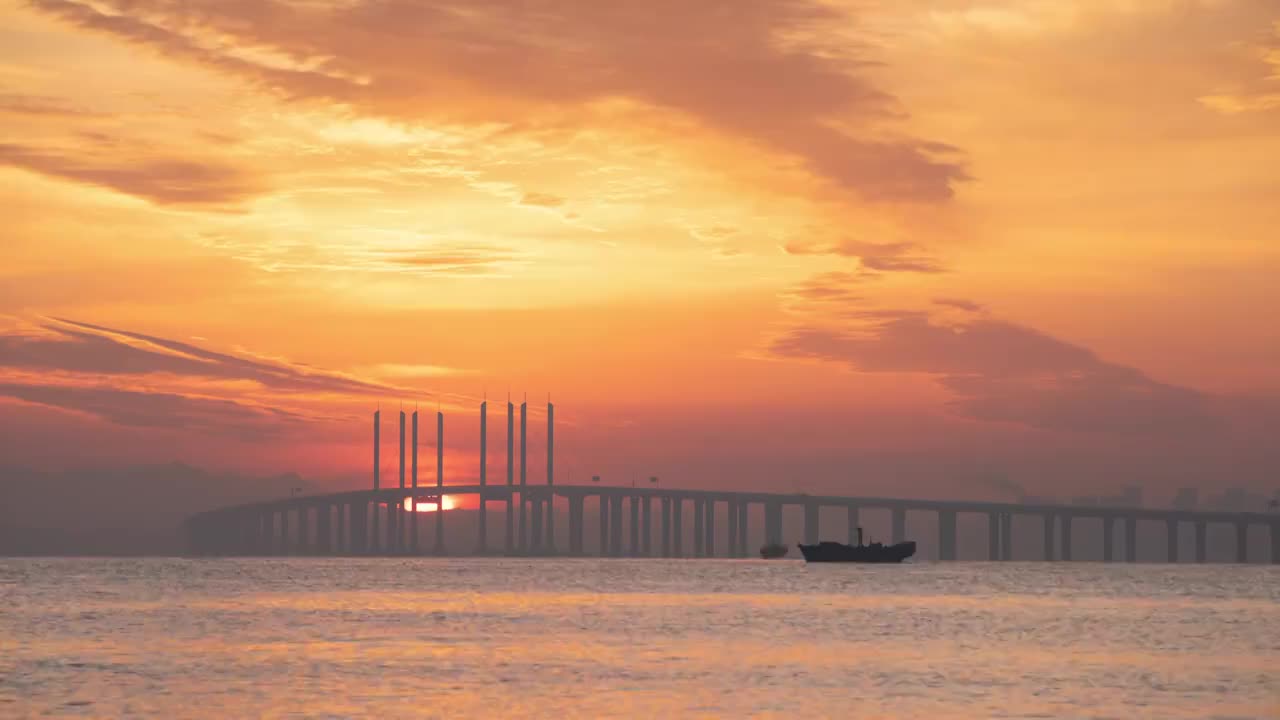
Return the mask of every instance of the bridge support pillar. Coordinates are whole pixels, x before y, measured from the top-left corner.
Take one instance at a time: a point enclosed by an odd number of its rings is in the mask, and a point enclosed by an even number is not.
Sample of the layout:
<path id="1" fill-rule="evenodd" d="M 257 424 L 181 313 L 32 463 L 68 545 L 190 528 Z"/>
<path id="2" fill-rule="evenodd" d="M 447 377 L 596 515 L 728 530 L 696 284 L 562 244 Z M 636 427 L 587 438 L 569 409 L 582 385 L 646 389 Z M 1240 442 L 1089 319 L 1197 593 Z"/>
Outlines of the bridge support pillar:
<path id="1" fill-rule="evenodd" d="M 569 509 L 568 524 L 569 530 L 569 555 L 579 557 L 582 553 L 581 543 L 582 515 L 582 507 L 583 501 L 582 496 L 571 495 L 568 499 Z"/>
<path id="2" fill-rule="evenodd" d="M 891 543 L 897 543 L 904 542 L 906 538 L 906 509 L 903 507 L 894 507 L 891 511 Z"/>
<path id="3" fill-rule="evenodd" d="M 850 504 L 847 508 L 847 544 L 854 545 L 858 542 L 857 531 L 860 525 L 859 514 L 859 506 Z"/>
<path id="4" fill-rule="evenodd" d="M 549 485 L 547 491 L 544 526 L 545 532 L 544 549 L 544 553 L 550 556 L 556 555 L 555 528 L 555 494 L 553 485 Z"/>
<path id="5" fill-rule="evenodd" d="M 738 529 L 739 537 L 738 542 L 740 557 L 745 557 L 749 556 L 748 539 L 748 530 L 749 502 L 743 501 L 739 503 L 739 516 Z"/>
<path id="6" fill-rule="evenodd" d="M 1137 562 L 1137 534 L 1136 530 L 1137 518 L 1133 516 L 1124 517 L 1125 543 L 1125 547 L 1126 561 L 1132 563 Z"/>
<path id="7" fill-rule="evenodd" d="M 644 557 L 652 557 L 652 499 L 647 495 L 641 498 L 641 552 Z"/>
<path id="8" fill-rule="evenodd" d="M 675 557 L 683 557 L 683 523 L 682 510 L 684 503 L 682 498 L 677 497 L 672 499 L 672 555 Z"/>
<path id="9" fill-rule="evenodd" d="M 1202 564 L 1207 562 L 1207 523 L 1201 519 L 1194 522 L 1195 536 L 1195 544 L 1196 562 Z"/>
<path id="10" fill-rule="evenodd" d="M 1270 562 L 1273 564 L 1280 564 L 1280 521 L 1273 521 L 1270 525 L 1270 545 L 1271 543 Z"/>
<path id="11" fill-rule="evenodd" d="M 694 557 L 699 558 L 704 557 L 705 541 L 704 525 L 706 513 L 705 508 L 705 500 L 698 498 L 693 501 L 694 521 L 693 533 L 694 535 Z"/>
<path id="12" fill-rule="evenodd" d="M 640 498 L 632 495 L 629 499 L 629 508 L 630 512 L 629 525 L 629 555 L 632 557 L 639 557 L 640 553 Z"/>
<path id="13" fill-rule="evenodd" d="M 1001 514 L 1001 559 L 1004 561 L 1012 561 L 1013 532 L 1012 531 L 1012 513 L 1008 512 Z"/>
<path id="14" fill-rule="evenodd" d="M 660 524 L 661 535 L 660 548 L 662 557 L 667 558 L 672 557 L 671 546 L 671 498 L 663 496 L 660 500 L 661 504 Z"/>
<path id="15" fill-rule="evenodd" d="M 270 554 L 270 545 L 271 529 L 270 522 L 271 518 L 270 513 L 263 511 L 258 511 L 255 516 L 255 543 L 254 554 L 264 556 Z"/>
<path id="16" fill-rule="evenodd" d="M 340 555 L 346 555 L 350 553 L 348 542 L 347 519 L 347 514 L 350 503 L 346 501 L 341 501 L 335 505 L 336 514 L 335 547 L 335 554 Z"/>
<path id="17" fill-rule="evenodd" d="M 714 523 L 715 525 L 715 500 L 709 497 L 705 502 L 704 506 L 706 511 L 706 519 L 704 524 L 706 536 L 704 544 L 704 550 L 707 557 L 711 558 L 715 556 L 714 548 L 715 544 Z"/>
<path id="18" fill-rule="evenodd" d="M 1236 532 L 1236 563 L 1248 563 L 1248 524 L 1245 522 L 1237 522 L 1235 526 Z"/>
<path id="19" fill-rule="evenodd" d="M 445 518 L 446 514 L 445 507 L 445 497 L 442 486 L 438 485 L 435 499 L 437 504 L 436 512 L 433 513 L 434 517 L 434 541 L 433 554 L 440 556 L 446 555 L 447 551 L 445 541 Z"/>
<path id="20" fill-rule="evenodd" d="M 542 554 L 543 550 L 544 528 L 543 530 L 544 519 L 543 517 L 544 499 L 538 495 L 534 495 L 531 501 L 531 515 L 530 520 L 531 532 L 529 553 L 535 555 Z"/>
<path id="21" fill-rule="evenodd" d="M 783 543 L 782 510 L 782 503 L 775 501 L 768 501 L 765 505 L 765 543 L 775 545 Z"/>
<path id="22" fill-rule="evenodd" d="M 1178 534 L 1179 524 L 1177 520 L 1172 518 L 1167 521 L 1167 551 L 1166 558 L 1167 562 L 1174 563 L 1178 563 Z"/>
<path id="23" fill-rule="evenodd" d="M 311 510 L 309 506 L 304 504 L 298 507 L 299 519 L 298 527 L 299 533 L 299 554 L 304 555 L 310 555 L 314 554 L 314 547 L 312 538 L 310 518 Z"/>
<path id="24" fill-rule="evenodd" d="M 811 502 L 804 503 L 804 532 L 805 544 L 815 544 L 820 542 L 819 512 L 820 508 L 818 504 Z"/>
<path id="25" fill-rule="evenodd" d="M 1114 561 L 1114 524 L 1115 520 L 1110 515 L 1101 517 L 1103 533 L 1103 562 L 1109 563 Z"/>
<path id="26" fill-rule="evenodd" d="M 1054 547 L 1054 515 L 1046 512 L 1043 516 L 1043 558 L 1046 562 L 1055 560 Z"/>
<path id="27" fill-rule="evenodd" d="M 955 561 L 957 556 L 956 512 L 952 511 L 939 511 L 940 559 L 944 561 Z"/>
<path id="28" fill-rule="evenodd" d="M 598 508 L 599 548 L 598 552 L 600 557 L 607 557 L 609 554 L 609 516 L 610 508 L 608 498 L 605 494 L 598 495 Z"/>
<path id="29" fill-rule="evenodd" d="M 1002 546 L 1001 543 L 1001 536 L 1003 513 L 995 511 L 991 511 L 987 513 L 988 525 L 988 553 L 990 561 L 996 561 L 1000 559 Z"/>
<path id="30" fill-rule="evenodd" d="M 318 535 L 317 552 L 323 555 L 333 555 L 332 524 L 333 505 L 326 502 L 317 507 L 318 515 L 317 531 Z"/>
<path id="31" fill-rule="evenodd" d="M 1064 561 L 1072 561 L 1072 529 L 1074 517 L 1071 513 L 1064 513 L 1061 517 L 1060 525 L 1061 537 L 1059 552 L 1060 559 Z"/>
<path id="32" fill-rule="evenodd" d="M 350 529 L 348 540 L 348 551 L 354 555 L 360 555 L 365 553 L 364 541 L 367 537 L 367 532 L 365 526 L 366 503 L 362 501 L 352 501 L 349 506 L 350 515 L 349 520 Z"/>
<path id="33" fill-rule="evenodd" d="M 614 557 L 621 557 L 623 550 L 622 532 L 623 528 L 623 496 L 616 495 L 611 498 L 610 529 L 611 534 L 610 547 L 610 555 Z"/>
<path id="34" fill-rule="evenodd" d="M 739 515 L 737 515 L 737 500 L 729 500 L 728 505 L 728 556 L 733 557 L 737 557 L 737 519 L 739 519 Z"/>

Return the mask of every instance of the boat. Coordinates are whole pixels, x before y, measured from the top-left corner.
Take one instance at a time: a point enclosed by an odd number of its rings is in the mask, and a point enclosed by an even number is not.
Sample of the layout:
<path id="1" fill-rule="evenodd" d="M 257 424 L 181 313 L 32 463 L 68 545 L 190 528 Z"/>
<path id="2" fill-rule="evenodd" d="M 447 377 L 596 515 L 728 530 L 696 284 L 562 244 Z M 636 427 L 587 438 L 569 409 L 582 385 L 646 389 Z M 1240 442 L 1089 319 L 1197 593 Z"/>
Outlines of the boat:
<path id="1" fill-rule="evenodd" d="M 917 544 L 913 541 L 906 541 L 887 546 L 877 542 L 864 545 L 862 528 L 857 528 L 858 544 L 852 545 L 830 541 L 823 541 L 815 545 L 798 544 L 806 562 L 843 562 L 866 563 L 899 563 L 915 554 Z"/>
<path id="2" fill-rule="evenodd" d="M 765 544 L 760 549 L 760 554 L 763 559 L 774 559 L 783 557 L 787 555 L 790 548 L 786 545 L 778 543 Z"/>

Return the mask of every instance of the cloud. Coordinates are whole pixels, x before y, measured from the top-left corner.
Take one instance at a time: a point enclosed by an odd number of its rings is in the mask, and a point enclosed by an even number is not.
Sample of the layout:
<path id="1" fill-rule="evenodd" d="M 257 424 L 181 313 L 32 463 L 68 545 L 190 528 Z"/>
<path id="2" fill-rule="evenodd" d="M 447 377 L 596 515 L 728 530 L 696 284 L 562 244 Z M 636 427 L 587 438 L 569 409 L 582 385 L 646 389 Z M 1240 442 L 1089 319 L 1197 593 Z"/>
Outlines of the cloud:
<path id="1" fill-rule="evenodd" d="M 566 203 L 566 199 L 552 194 L 535 192 L 526 192 L 519 201 L 519 204 L 528 206 L 548 208 L 557 208 L 562 206 Z"/>
<path id="2" fill-rule="evenodd" d="M 194 345 L 149 335 L 69 320 L 58 319 L 43 326 L 41 334 L 18 332 L 0 335 L 0 367 L 25 370 L 135 376 L 156 373 L 211 379 L 248 380 L 264 387 L 282 390 L 368 395 L 388 391 L 388 386 L 281 362 L 270 362 L 206 350 Z"/>
<path id="3" fill-rule="evenodd" d="M 47 175 L 104 187 L 161 204 L 190 205 L 220 205 L 239 202 L 261 192 L 262 188 L 252 175 L 234 167 L 213 163 L 185 160 L 115 155 L 107 159 L 81 153 L 71 154 L 10 143 L 0 143 L 0 165 L 8 165 Z"/>
<path id="4" fill-rule="evenodd" d="M 801 241 L 794 241 L 783 246 L 786 253 L 794 255 L 835 255 L 845 257 L 857 258 L 862 266 L 868 270 L 886 272 L 940 273 L 945 269 L 938 260 L 926 254 L 919 246 L 909 242 L 875 243 L 846 239 L 839 242 L 827 244 Z"/>
<path id="5" fill-rule="evenodd" d="M 242 77 L 292 98 L 326 99 L 384 116 L 420 120 L 427 117 L 545 126 L 565 123 L 599 103 L 624 99 L 641 112 L 647 107 L 692 118 L 707 128 L 802 159 L 812 172 L 869 200 L 940 202 L 951 198 L 956 184 L 968 178 L 957 149 L 943 142 L 911 137 L 895 129 L 903 114 L 896 99 L 866 78 L 869 50 L 852 36 L 832 43 L 830 28 L 857 29 L 849 12 L 815 0 L 746 0 L 695 2 L 680 0 L 624 0 L 602 3 L 591 0 L 432 0 L 370 0 L 336 3 L 228 2 L 224 0 L 118 0 L 91 4 L 66 0 L 33 0 L 33 5 L 69 22 Z"/>
<path id="6" fill-rule="evenodd" d="M 969 300 L 953 298 L 934 298 L 933 304 L 971 312 L 980 312 L 984 309 L 983 305 Z"/>
<path id="7" fill-rule="evenodd" d="M 810 303 L 833 304 L 854 304 L 864 297 L 849 288 L 867 278 L 863 274 L 843 271 L 832 271 L 813 276 L 789 289 L 785 296 Z"/>
<path id="8" fill-rule="evenodd" d="M 428 250 L 388 253 L 384 257 L 392 270 L 401 271 L 407 266 L 423 274 L 439 274 L 472 275 L 487 273 L 500 267 L 523 261 L 522 256 L 508 249 L 496 247 L 475 245 L 471 246 L 437 247 Z"/>
<path id="9" fill-rule="evenodd" d="M 943 324 L 920 310 L 880 312 L 856 311 L 848 315 L 859 320 L 850 326 L 798 326 L 773 340 L 769 350 L 776 356 L 842 362 L 861 372 L 923 373 L 936 376 L 941 384 L 956 395 L 953 407 L 968 417 L 986 421 L 1011 422 L 1043 429 L 1094 432 L 1186 433 L 1208 429 L 1214 424 L 1205 399 L 1198 391 L 1157 382 L 1138 370 L 1102 361 L 1091 351 L 1024 326 L 979 316 L 956 324 Z"/>
<path id="10" fill-rule="evenodd" d="M 46 96 L 15 93 L 0 93 L 0 113 L 5 113 L 46 117 L 58 117 L 81 118 L 96 116 L 96 113 L 71 105 L 62 99 Z"/>
<path id="11" fill-rule="evenodd" d="M 63 409 L 89 413 L 113 423 L 129 426 L 171 429 L 200 429 L 232 434 L 242 439 L 259 439 L 279 434 L 281 421 L 296 421 L 303 418 L 289 412 L 267 407 L 255 407 L 230 400 L 160 392 L 140 392 L 102 386 L 86 387 L 13 383 L 0 383 L 0 396 Z"/>

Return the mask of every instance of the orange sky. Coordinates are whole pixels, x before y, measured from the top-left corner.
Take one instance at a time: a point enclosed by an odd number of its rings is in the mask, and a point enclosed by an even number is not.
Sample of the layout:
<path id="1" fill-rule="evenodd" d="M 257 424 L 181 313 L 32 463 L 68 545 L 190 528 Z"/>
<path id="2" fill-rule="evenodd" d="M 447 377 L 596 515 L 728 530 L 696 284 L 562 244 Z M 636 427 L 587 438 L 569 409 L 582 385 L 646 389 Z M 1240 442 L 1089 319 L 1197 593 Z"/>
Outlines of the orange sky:
<path id="1" fill-rule="evenodd" d="M 1131 482 L 1161 494 L 1181 485 L 1273 487 L 1280 472 L 1280 323 L 1271 318 L 1280 303 L 1280 3 L 1273 0 L 921 0 L 545 1 L 485 0 L 0 0 L 0 454 L 7 463 L 47 467 L 182 461 L 225 469 L 365 480 L 370 410 L 416 403 L 448 414 L 451 479 L 474 474 L 478 398 L 491 397 L 492 467 L 502 468 L 505 394 L 558 402 L 560 469 L 575 479 L 661 475 L 673 484 L 963 496 L 995 494 L 1012 483 L 1042 494 L 1110 493 Z"/>

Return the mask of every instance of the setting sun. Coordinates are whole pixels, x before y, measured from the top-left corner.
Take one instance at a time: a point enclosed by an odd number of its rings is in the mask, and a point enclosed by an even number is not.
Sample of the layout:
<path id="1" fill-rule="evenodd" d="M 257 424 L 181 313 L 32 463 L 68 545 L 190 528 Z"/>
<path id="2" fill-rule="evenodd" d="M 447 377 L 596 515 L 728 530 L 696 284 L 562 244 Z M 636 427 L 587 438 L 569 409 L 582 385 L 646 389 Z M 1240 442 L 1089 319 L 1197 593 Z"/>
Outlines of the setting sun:
<path id="1" fill-rule="evenodd" d="M 433 502 L 419 502 L 417 505 L 417 512 L 437 512 L 437 503 Z M 457 502 L 452 496 L 443 496 L 443 509 L 448 510 L 453 509 L 457 507 Z M 412 498 L 404 498 L 404 509 L 408 511 L 413 511 Z"/>

